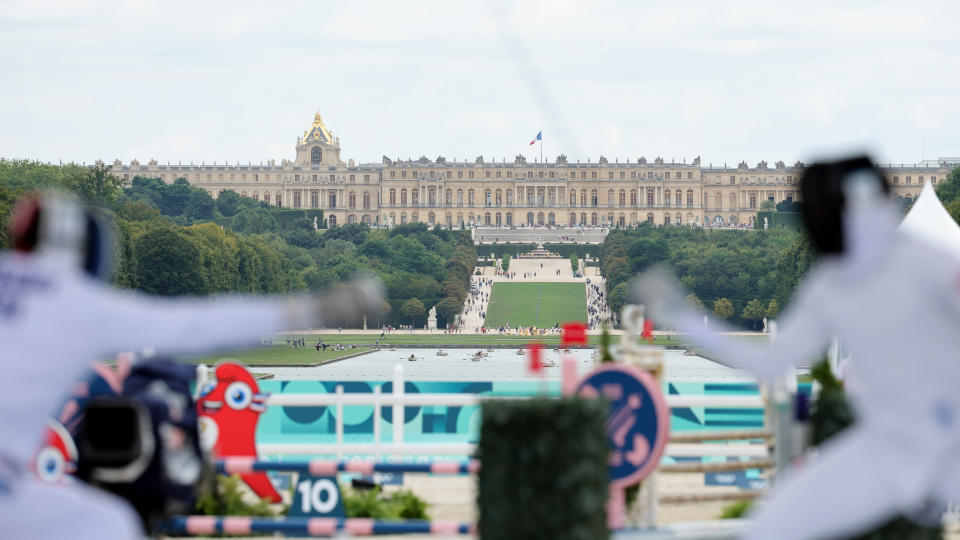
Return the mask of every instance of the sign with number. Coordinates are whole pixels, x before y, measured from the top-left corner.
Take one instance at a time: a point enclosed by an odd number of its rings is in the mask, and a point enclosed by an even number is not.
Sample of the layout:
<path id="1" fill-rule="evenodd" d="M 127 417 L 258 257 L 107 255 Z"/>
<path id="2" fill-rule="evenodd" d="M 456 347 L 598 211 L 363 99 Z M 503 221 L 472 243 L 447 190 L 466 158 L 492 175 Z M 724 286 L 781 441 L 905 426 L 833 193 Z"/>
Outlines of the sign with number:
<path id="1" fill-rule="evenodd" d="M 610 484 L 616 487 L 625 487 L 635 484 L 650 473 L 658 464 L 664 450 L 669 434 L 669 410 L 658 383 L 651 375 L 634 366 L 605 364 L 592 372 L 583 379 L 577 389 L 577 395 L 584 397 L 603 397 L 610 403 L 610 409 L 605 426 L 608 441 L 611 447 L 609 466 Z"/>
<path id="2" fill-rule="evenodd" d="M 333 477 L 319 477 L 302 474 L 298 481 L 289 513 L 290 517 L 346 517 L 337 479 Z"/>

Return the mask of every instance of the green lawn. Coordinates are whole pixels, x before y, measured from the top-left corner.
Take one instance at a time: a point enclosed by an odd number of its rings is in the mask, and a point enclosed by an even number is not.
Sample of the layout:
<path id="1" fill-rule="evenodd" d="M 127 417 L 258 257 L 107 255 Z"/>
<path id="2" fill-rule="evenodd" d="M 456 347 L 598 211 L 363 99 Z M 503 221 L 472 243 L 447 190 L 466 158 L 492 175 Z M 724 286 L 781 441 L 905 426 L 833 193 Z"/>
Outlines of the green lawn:
<path id="1" fill-rule="evenodd" d="M 234 359 L 244 364 L 251 365 L 310 365 L 370 350 L 370 346 L 360 346 L 355 349 L 347 349 L 343 351 L 334 351 L 330 349 L 318 352 L 312 345 L 316 344 L 318 338 L 314 336 L 306 336 L 308 346 L 294 349 L 287 346 L 284 338 L 275 340 L 278 344 L 241 350 L 225 351 L 209 356 L 190 358 L 191 362 L 212 364 L 226 358 Z M 331 339 L 336 336 L 325 336 L 324 342 L 332 344 L 339 343 L 349 345 L 350 341 Z"/>
<path id="2" fill-rule="evenodd" d="M 573 321 L 586 321 L 585 285 L 581 283 L 508 283 L 496 282 L 493 286 L 485 323 L 488 328 L 497 328 L 508 323 L 512 328 L 521 326 L 552 327 L 557 323 Z"/>
<path id="3" fill-rule="evenodd" d="M 275 345 L 232 351 L 225 351 L 211 355 L 189 358 L 191 362 L 213 364 L 225 358 L 231 358 L 249 365 L 294 365 L 315 364 L 368 350 L 379 339 L 379 335 L 371 334 L 304 334 L 300 336 L 280 334 L 274 338 Z M 548 345 L 559 345 L 559 336 L 546 336 L 534 338 L 523 336 L 500 336 L 495 333 L 483 335 L 465 334 L 412 334 L 397 332 L 387 335 L 379 341 L 381 345 L 393 345 L 450 346 L 454 345 L 489 346 L 513 346 L 520 347 L 532 341 L 536 341 Z M 327 344 L 358 345 L 357 349 L 338 351 L 329 350 L 318 352 L 312 347 L 320 337 Z M 683 336 L 656 336 L 653 344 L 681 346 L 688 342 Z M 769 336 L 763 335 L 731 336 L 734 340 L 755 344 L 765 343 Z M 304 348 L 292 349 L 286 346 L 287 337 L 304 337 L 308 346 Z M 591 335 L 588 340 L 591 345 L 599 344 L 599 336 Z M 611 337 L 611 344 L 618 344 L 621 338 L 617 335 Z"/>

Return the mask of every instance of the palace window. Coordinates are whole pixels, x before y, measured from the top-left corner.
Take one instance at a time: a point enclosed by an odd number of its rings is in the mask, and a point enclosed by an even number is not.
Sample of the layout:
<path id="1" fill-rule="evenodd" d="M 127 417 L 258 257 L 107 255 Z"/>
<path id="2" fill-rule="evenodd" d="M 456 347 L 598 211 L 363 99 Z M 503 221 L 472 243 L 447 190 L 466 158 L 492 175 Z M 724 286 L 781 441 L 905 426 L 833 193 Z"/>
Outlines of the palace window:
<path id="1" fill-rule="evenodd" d="M 612 180 L 613 178 L 614 180 L 614 173 L 611 171 L 609 171 L 608 174 L 608 179 Z"/>
<path id="2" fill-rule="evenodd" d="M 502 172 L 498 170 L 496 173 L 496 178 L 499 179 L 501 178 Z"/>
<path id="3" fill-rule="evenodd" d="M 666 172 L 665 173 L 665 179 L 668 180 L 670 179 L 670 172 L 668 171 Z"/>
<path id="4" fill-rule="evenodd" d="M 624 206 L 626 203 L 626 194 L 625 190 L 620 190 L 619 193 L 619 199 L 618 197 L 619 206 Z"/>
<path id="5" fill-rule="evenodd" d="M 370 179 L 370 175 L 369 174 L 365 174 L 363 180 L 365 184 L 369 183 Z"/>
<path id="6" fill-rule="evenodd" d="M 625 172 L 621 171 L 619 174 L 619 178 L 620 180 L 624 180 L 625 178 Z"/>
<path id="7" fill-rule="evenodd" d="M 631 190 L 630 195 L 630 205 L 632 206 L 636 206 L 637 204 L 637 194 L 636 190 Z"/>
<path id="8" fill-rule="evenodd" d="M 491 176 L 491 175 L 490 171 L 485 171 L 485 178 L 490 178 Z"/>
<path id="9" fill-rule="evenodd" d="M 319 204 L 319 192 L 313 189 L 310 193 L 310 204 L 311 208 L 318 208 Z"/>
<path id="10" fill-rule="evenodd" d="M 300 208 L 301 204 L 301 194 L 299 190 L 295 190 L 293 194 L 293 207 L 296 208 Z"/>
<path id="11" fill-rule="evenodd" d="M 665 206 L 670 206 L 671 204 L 671 197 L 672 193 L 669 189 L 664 192 L 664 202 Z"/>
<path id="12" fill-rule="evenodd" d="M 390 178 L 393 179 L 396 177 L 396 171 L 391 170 L 390 173 Z"/>
<path id="13" fill-rule="evenodd" d="M 732 185 L 736 183 L 736 179 L 735 175 L 731 175 L 729 179 L 729 184 L 731 184 Z"/>
<path id="14" fill-rule="evenodd" d="M 419 189 L 415 189 L 411 190 L 411 197 L 412 205 L 414 206 L 418 206 L 419 204 Z"/>
<path id="15" fill-rule="evenodd" d="M 691 208 L 694 204 L 694 194 L 693 190 L 687 190 L 687 206 Z"/>
<path id="16" fill-rule="evenodd" d="M 322 149 L 318 146 L 316 146 L 311 149 L 311 157 L 310 159 L 311 165 L 319 165 L 322 161 Z"/>
<path id="17" fill-rule="evenodd" d="M 591 205 L 593 206 L 597 206 L 598 204 L 598 197 L 597 190 L 593 189 L 595 190 L 591 190 Z"/>
<path id="18" fill-rule="evenodd" d="M 356 196 L 354 192 L 349 192 L 348 197 L 348 207 L 351 208 L 356 208 Z"/>
<path id="19" fill-rule="evenodd" d="M 597 173 L 598 172 L 594 171 L 592 172 L 591 173 L 591 178 L 593 179 L 597 179 Z"/>
<path id="20" fill-rule="evenodd" d="M 692 180 L 693 178 L 693 174 L 692 172 L 688 172 L 687 174 L 687 178 L 688 180 Z"/>
<path id="21" fill-rule="evenodd" d="M 468 205 L 472 207 L 475 203 L 475 197 L 474 190 L 470 189 L 468 192 Z"/>
<path id="22" fill-rule="evenodd" d="M 394 189 L 390 189 L 388 198 L 389 204 L 389 205 L 394 206 L 396 205 L 396 190 Z"/>
<path id="23" fill-rule="evenodd" d="M 401 171 L 401 179 L 406 179 L 407 175 L 406 171 Z"/>
<path id="24" fill-rule="evenodd" d="M 463 177 L 463 172 L 461 171 L 457 171 L 457 177 L 458 179 L 462 179 Z"/>
<path id="25" fill-rule="evenodd" d="M 405 189 L 401 189 L 400 194 L 400 202 L 401 206 L 406 206 L 408 198 L 407 197 L 407 190 Z"/>
<path id="26" fill-rule="evenodd" d="M 351 183 L 355 183 L 355 176 L 354 174 L 350 174 L 349 177 L 349 182 Z"/>
<path id="27" fill-rule="evenodd" d="M 369 192 L 364 192 L 363 195 L 363 208 L 366 209 L 370 209 L 370 196 Z"/>

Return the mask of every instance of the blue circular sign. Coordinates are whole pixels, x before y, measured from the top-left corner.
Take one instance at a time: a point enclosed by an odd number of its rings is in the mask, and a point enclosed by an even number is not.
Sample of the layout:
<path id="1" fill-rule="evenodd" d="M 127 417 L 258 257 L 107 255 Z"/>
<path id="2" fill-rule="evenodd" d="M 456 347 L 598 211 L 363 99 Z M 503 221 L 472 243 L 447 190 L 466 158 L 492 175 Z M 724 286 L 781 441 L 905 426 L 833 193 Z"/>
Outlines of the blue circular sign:
<path id="1" fill-rule="evenodd" d="M 646 476 L 657 466 L 664 450 L 669 434 L 669 409 L 664 399 L 659 385 L 653 377 L 639 368 L 623 365 L 605 364 L 587 375 L 578 385 L 577 394 L 582 397 L 603 397 L 609 402 L 610 408 L 605 426 L 608 441 L 611 447 L 609 467 L 611 485 L 624 487 L 633 485 Z"/>

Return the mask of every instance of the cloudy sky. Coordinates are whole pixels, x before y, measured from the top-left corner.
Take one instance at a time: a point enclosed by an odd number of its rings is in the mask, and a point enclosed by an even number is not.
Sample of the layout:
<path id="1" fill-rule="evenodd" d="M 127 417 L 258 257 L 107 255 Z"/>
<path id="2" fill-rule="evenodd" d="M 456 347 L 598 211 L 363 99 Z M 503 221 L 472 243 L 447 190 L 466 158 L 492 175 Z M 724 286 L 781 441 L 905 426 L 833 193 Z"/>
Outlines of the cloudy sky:
<path id="1" fill-rule="evenodd" d="M 341 141 L 344 159 L 379 161 L 381 157 L 511 158 L 519 152 L 538 158 L 540 149 L 527 144 L 542 128 L 545 157 L 565 152 L 571 161 L 662 156 L 679 160 L 702 156 L 703 164 L 807 159 L 828 152 L 855 148 L 871 150 L 880 161 L 908 162 L 960 154 L 957 124 L 960 117 L 960 2 L 811 1 L 797 2 L 498 1 L 339 2 L 177 2 L 0 0 L 0 156 L 51 161 L 131 160 L 244 162 L 293 157 L 293 146 L 318 110 Z"/>

